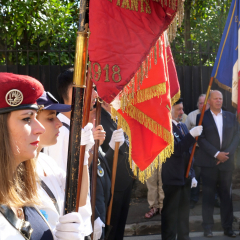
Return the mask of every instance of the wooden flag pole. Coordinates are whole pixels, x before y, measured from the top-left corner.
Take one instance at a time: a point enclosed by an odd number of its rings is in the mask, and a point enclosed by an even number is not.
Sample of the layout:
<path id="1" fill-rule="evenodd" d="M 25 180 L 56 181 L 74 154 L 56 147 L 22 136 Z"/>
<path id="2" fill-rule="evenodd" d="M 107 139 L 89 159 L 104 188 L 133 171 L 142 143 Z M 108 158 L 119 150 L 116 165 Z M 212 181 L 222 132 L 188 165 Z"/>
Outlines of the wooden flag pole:
<path id="1" fill-rule="evenodd" d="M 82 124 L 82 128 L 83 128 L 87 125 L 89 118 L 90 109 L 91 103 L 91 99 L 93 83 L 90 79 L 90 73 L 89 71 L 88 73 L 88 77 L 87 84 L 84 101 L 83 119 Z M 78 180 L 77 193 L 76 208 L 76 212 L 78 212 L 79 204 L 81 190 L 83 171 L 83 167 L 85 152 L 85 145 L 81 146 L 80 147 L 80 152 L 79 165 Z M 90 69 L 88 70 L 90 71 Z"/>
<path id="2" fill-rule="evenodd" d="M 213 81 L 213 77 L 211 77 L 205 99 L 203 109 L 202 108 L 200 119 L 198 125 L 199 127 L 202 123 L 205 112 L 207 101 L 209 97 L 209 95 Z M 193 158 L 195 151 L 197 142 L 195 142 L 195 143 L 192 150 L 190 158 L 188 165 L 188 166 L 185 177 L 188 178 L 190 170 L 192 164 Z M 196 141 L 198 140 L 198 137 L 195 137 Z"/>
<path id="3" fill-rule="evenodd" d="M 118 159 L 119 149 L 120 142 L 116 142 L 115 144 L 115 148 L 113 162 L 112 170 L 111 187 L 111 199 L 110 203 L 108 207 L 107 213 L 106 224 L 106 235 L 105 239 L 108 239 L 109 234 L 111 230 L 111 226 L 110 226 L 112 210 L 113 201 L 115 185 L 116 175 Z M 121 128 L 119 127 L 119 125 L 117 129 Z"/>
<path id="4" fill-rule="evenodd" d="M 70 123 L 70 128 L 69 145 L 68 154 L 67 171 L 65 193 L 65 214 L 75 211 L 76 209 L 78 181 L 79 159 L 80 151 L 81 133 L 83 109 L 83 103 L 84 93 L 86 85 L 86 70 L 87 56 L 88 34 L 86 30 L 84 31 L 85 24 L 86 0 L 80 1 L 79 20 L 79 25 L 77 35 L 75 56 L 74 69 L 73 84 L 72 105 L 72 109 Z"/>
<path id="5" fill-rule="evenodd" d="M 99 140 L 95 140 L 94 151 L 93 155 L 92 168 L 92 172 L 91 193 L 91 200 L 92 214 L 91 221 L 93 229 L 94 232 L 95 209 L 96 201 L 96 193 L 97 179 L 97 175 L 98 157 L 98 150 L 100 142 Z M 96 105 L 96 126 L 100 125 L 101 121 L 101 103 L 98 98 Z M 91 239 L 93 239 L 93 234 L 92 232 Z"/>

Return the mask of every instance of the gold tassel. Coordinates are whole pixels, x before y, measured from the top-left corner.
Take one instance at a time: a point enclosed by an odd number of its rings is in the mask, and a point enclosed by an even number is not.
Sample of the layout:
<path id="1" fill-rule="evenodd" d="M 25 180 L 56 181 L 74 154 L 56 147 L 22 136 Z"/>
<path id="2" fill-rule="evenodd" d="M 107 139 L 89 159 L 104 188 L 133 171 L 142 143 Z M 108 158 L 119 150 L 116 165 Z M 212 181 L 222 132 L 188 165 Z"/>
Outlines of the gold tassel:
<path id="1" fill-rule="evenodd" d="M 154 63 L 156 66 L 157 62 L 157 42 L 154 46 Z"/>
<path id="2" fill-rule="evenodd" d="M 124 104 L 127 102 L 130 104 L 134 104 L 143 102 L 151 99 L 155 97 L 158 97 L 166 93 L 166 84 L 165 82 L 154 86 L 134 92 L 133 91 L 128 94 L 125 93 L 125 94 L 121 96 L 121 109 L 125 109 L 127 106 Z"/>
<path id="3" fill-rule="evenodd" d="M 166 137 L 169 133 L 171 136 L 171 140 L 170 138 L 169 144 L 166 148 L 162 150 L 152 163 L 151 163 L 149 167 L 142 171 L 137 167 L 132 158 L 132 147 L 131 132 L 128 124 L 121 114 L 117 112 L 114 108 L 111 108 L 111 114 L 112 118 L 116 123 L 116 119 L 118 119 L 118 125 L 122 127 L 123 131 L 128 135 L 129 141 L 129 161 L 130 167 L 132 170 L 135 176 L 143 183 L 152 175 L 156 168 L 166 161 L 167 157 L 168 159 L 174 151 L 174 139 L 172 135 L 167 129 L 165 135 Z"/>
<path id="4" fill-rule="evenodd" d="M 171 99 L 171 105 L 173 106 L 175 102 L 177 102 L 181 95 L 180 89 L 177 94 L 174 95 Z"/>

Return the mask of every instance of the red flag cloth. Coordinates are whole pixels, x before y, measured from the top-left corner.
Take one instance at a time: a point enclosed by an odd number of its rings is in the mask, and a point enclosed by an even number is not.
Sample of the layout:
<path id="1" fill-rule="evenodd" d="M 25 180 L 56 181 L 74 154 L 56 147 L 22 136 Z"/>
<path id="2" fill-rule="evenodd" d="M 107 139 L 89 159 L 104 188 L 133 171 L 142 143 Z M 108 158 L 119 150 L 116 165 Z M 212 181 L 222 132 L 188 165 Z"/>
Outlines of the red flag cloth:
<path id="1" fill-rule="evenodd" d="M 166 34 L 166 40 L 167 58 L 168 67 L 169 77 L 170 86 L 171 104 L 173 105 L 180 97 L 180 88 L 177 73 L 174 60 L 172 54 L 169 42 Z"/>
<path id="2" fill-rule="evenodd" d="M 157 53 L 158 55 L 150 54 L 151 62 L 152 60 L 151 68 L 149 69 L 147 78 L 144 78 L 142 83 L 139 87 L 136 80 L 128 84 L 128 89 L 125 88 L 124 92 L 121 93 L 120 98 L 123 106 L 117 111 L 112 110 L 112 114 L 114 117 L 118 116 L 118 124 L 123 127 L 124 131 L 128 134 L 130 143 L 129 158 L 131 167 L 142 182 L 152 175 L 152 170 L 172 154 L 173 150 L 173 142 L 171 118 L 171 102 L 169 80 L 168 76 L 167 55 L 164 40 L 164 35 L 162 35 L 152 51 Z M 134 87 L 134 97 L 131 91 Z M 148 62 L 150 68 L 150 58 Z M 125 101 L 127 104 L 124 105 Z"/>
<path id="3" fill-rule="evenodd" d="M 132 78 L 145 60 L 150 50 L 162 33 L 168 28 L 177 12 L 182 6 L 182 0 L 166 0 L 162 1 L 146 0 L 96 0 L 90 0 L 89 20 L 90 34 L 88 51 L 91 64 L 91 79 L 97 86 L 99 96 L 105 101 L 110 103 L 115 97 Z"/>

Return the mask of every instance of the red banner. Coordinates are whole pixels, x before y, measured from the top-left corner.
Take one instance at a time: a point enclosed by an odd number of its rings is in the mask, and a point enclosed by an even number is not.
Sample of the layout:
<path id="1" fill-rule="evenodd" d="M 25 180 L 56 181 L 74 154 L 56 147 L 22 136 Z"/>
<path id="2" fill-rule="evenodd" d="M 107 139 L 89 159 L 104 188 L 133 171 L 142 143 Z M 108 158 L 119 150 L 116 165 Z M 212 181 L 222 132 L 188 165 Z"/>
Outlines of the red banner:
<path id="1" fill-rule="evenodd" d="M 127 83 L 128 84 L 147 57 L 152 47 L 163 32 L 168 28 L 181 4 L 182 0 L 166 0 L 162 1 L 146 0 L 90 0 L 90 6 L 89 17 L 90 35 L 88 52 L 91 63 L 91 79 L 97 86 L 99 96 L 109 104 Z"/>
<path id="2" fill-rule="evenodd" d="M 154 48 L 157 54 L 154 59 L 154 54 L 150 54 L 150 58 L 148 62 L 148 67 L 150 68 L 150 59 L 152 63 L 151 69 L 149 69 L 147 77 L 143 79 L 142 84 L 138 86 L 138 79 L 134 79 L 134 81 L 129 83 L 125 91 L 121 93 L 120 97 L 121 101 L 121 108 L 117 112 L 113 110 L 112 115 L 118 117 L 118 122 L 129 136 L 130 144 L 129 159 L 135 174 L 137 175 L 142 182 L 152 175 L 152 170 L 172 154 L 173 150 L 173 142 L 171 118 L 171 101 L 168 71 L 167 55 L 165 43 L 163 34 L 151 52 L 154 52 Z M 124 105 L 125 101 L 127 104 Z"/>

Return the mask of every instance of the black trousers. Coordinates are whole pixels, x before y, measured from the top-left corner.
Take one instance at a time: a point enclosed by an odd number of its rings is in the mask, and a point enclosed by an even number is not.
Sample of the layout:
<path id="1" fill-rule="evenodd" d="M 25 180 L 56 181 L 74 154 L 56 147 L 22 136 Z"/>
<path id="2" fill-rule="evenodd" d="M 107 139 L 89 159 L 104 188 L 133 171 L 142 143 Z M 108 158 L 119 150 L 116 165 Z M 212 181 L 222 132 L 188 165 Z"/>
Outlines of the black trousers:
<path id="1" fill-rule="evenodd" d="M 202 213 L 203 221 L 202 225 L 205 230 L 212 229 L 214 222 L 213 218 L 214 206 L 216 187 L 218 187 L 218 191 L 220 200 L 220 204 L 221 224 L 224 229 L 232 229 L 233 217 L 232 191 L 232 171 L 219 171 L 218 167 L 201 167 L 202 183 L 203 196 L 202 197 Z"/>
<path id="2" fill-rule="evenodd" d="M 165 197 L 163 201 L 163 208 L 161 214 L 161 219 L 162 223 L 161 230 L 162 236 L 162 240 L 176 240 L 176 236 L 178 240 L 189 240 L 189 215 L 190 193 L 191 181 L 192 180 L 188 179 L 185 185 L 181 186 L 175 185 L 163 185 L 163 189 Z"/>
<path id="3" fill-rule="evenodd" d="M 129 207 L 131 196 L 131 192 L 133 184 L 133 182 L 132 182 L 125 191 L 115 191 L 114 194 L 112 211 L 111 220 L 111 225 L 112 227 L 108 240 L 123 240 L 125 227 L 126 222 L 128 214 Z"/>

